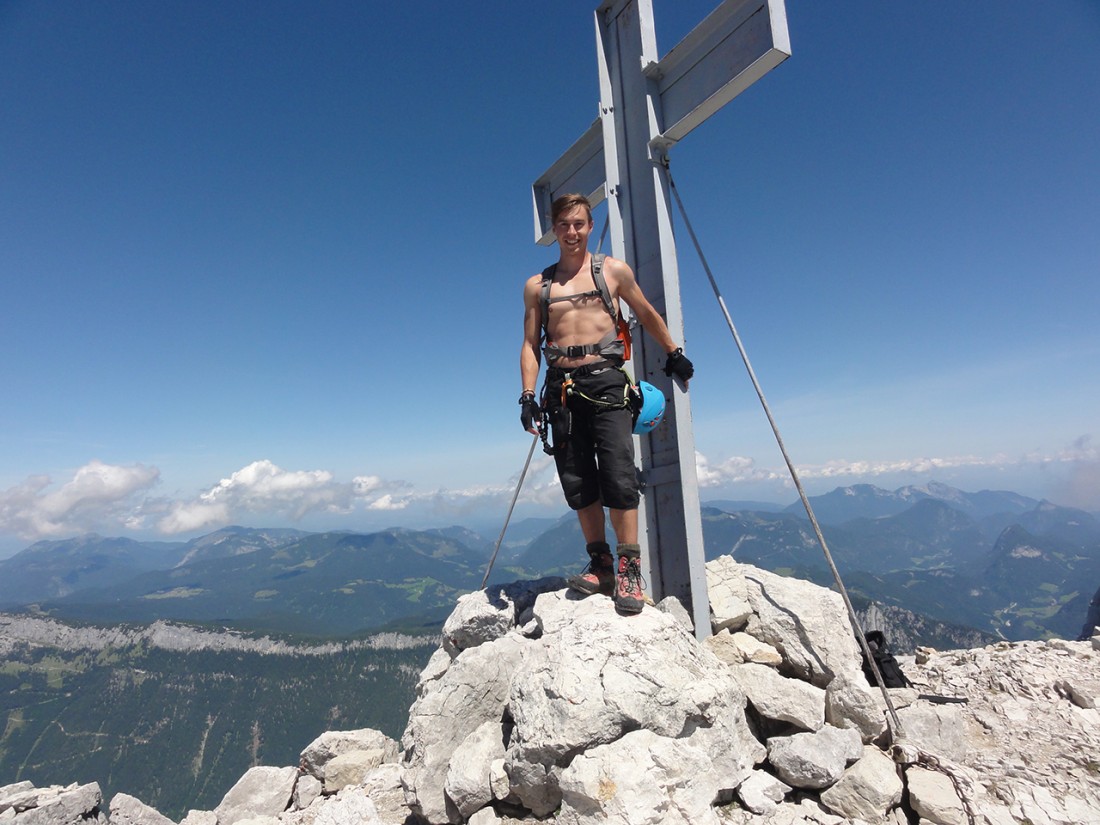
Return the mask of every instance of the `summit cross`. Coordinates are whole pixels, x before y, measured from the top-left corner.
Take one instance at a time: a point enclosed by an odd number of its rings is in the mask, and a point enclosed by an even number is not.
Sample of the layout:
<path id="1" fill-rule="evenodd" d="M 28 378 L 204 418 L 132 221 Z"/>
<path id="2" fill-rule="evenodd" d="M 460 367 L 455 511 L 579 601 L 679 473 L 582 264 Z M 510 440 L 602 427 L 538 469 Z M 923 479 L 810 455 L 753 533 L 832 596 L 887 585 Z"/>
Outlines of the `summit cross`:
<path id="1" fill-rule="evenodd" d="M 604 0 L 595 12 L 600 97 L 598 117 L 586 131 L 533 185 L 536 242 L 547 246 L 554 241 L 549 206 L 559 195 L 575 192 L 586 194 L 593 205 L 607 201 L 612 253 L 632 266 L 643 292 L 665 320 L 675 341 L 685 341 L 667 175 L 662 172 L 670 148 L 707 118 L 790 55 L 784 0 L 725 0 L 662 59 L 658 60 L 651 0 Z M 631 365 L 636 379 L 655 385 L 668 399 L 664 424 L 640 439 L 644 495 L 640 513 L 643 568 L 654 601 L 674 595 L 690 614 L 699 640 L 711 634 L 694 440 L 688 394 L 662 372 L 664 353 L 643 335 L 635 335 Z"/>

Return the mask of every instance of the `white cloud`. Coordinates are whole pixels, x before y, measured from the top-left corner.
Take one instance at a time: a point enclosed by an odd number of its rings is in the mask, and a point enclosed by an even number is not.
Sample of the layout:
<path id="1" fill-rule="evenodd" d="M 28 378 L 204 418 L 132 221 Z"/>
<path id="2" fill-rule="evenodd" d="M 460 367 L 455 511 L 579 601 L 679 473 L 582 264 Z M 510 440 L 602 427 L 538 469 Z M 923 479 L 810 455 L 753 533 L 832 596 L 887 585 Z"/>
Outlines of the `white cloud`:
<path id="1" fill-rule="evenodd" d="M 775 471 L 756 468 L 754 459 L 745 457 L 734 456 L 713 465 L 703 454 L 696 452 L 696 469 L 700 487 L 713 487 L 742 482 L 753 481 L 753 482 L 774 480 L 780 477 Z"/>
<path id="2" fill-rule="evenodd" d="M 193 501 L 181 501 L 173 504 L 169 513 L 159 520 L 157 526 L 160 531 L 169 534 L 185 533 L 208 527 L 224 526 L 246 514 L 267 514 L 297 520 L 312 512 L 347 514 L 359 507 L 375 510 L 397 510 L 406 506 L 401 496 L 407 485 L 402 482 L 386 482 L 376 476 L 357 476 L 350 482 L 340 482 L 327 470 L 294 471 L 283 469 L 267 459 L 253 462 L 220 481 Z"/>
<path id="3" fill-rule="evenodd" d="M 52 481 L 48 476 L 31 476 L 21 484 L 0 493 L 0 530 L 13 533 L 25 538 L 40 538 L 102 529 L 140 525 L 143 519 L 141 494 L 150 489 L 158 480 L 159 469 L 138 464 L 127 466 L 110 465 L 94 460 L 76 471 L 72 479 L 55 490 L 49 491 Z"/>
<path id="4" fill-rule="evenodd" d="M 435 519 L 496 510 L 503 516 L 521 478 L 518 472 L 504 483 L 418 492 L 409 483 L 363 474 L 342 483 L 328 470 L 286 470 L 267 460 L 257 460 L 237 470 L 194 497 L 171 500 L 150 495 L 160 476 L 159 469 L 139 464 L 124 466 L 92 461 L 75 471 L 71 479 L 55 488 L 51 478 L 38 474 L 0 493 L 0 531 L 31 540 L 90 532 L 142 531 L 152 525 L 163 534 L 174 535 L 218 528 L 256 515 L 274 522 L 300 519 L 312 513 L 340 516 L 358 512 L 424 514 Z M 906 473 L 929 475 L 939 472 L 971 468 L 995 470 L 1019 468 L 1060 469 L 1063 503 L 1095 509 L 1100 490 L 1100 450 L 1086 434 L 1062 450 L 1011 458 L 1003 455 L 902 458 L 894 460 L 838 460 L 798 467 L 803 479 L 859 480 Z M 716 461 L 697 453 L 695 461 L 701 488 L 757 482 L 791 483 L 785 467 L 759 467 L 752 458 L 735 456 Z M 565 505 L 552 458 L 538 455 L 531 463 L 518 498 L 520 504 L 560 508 Z"/>

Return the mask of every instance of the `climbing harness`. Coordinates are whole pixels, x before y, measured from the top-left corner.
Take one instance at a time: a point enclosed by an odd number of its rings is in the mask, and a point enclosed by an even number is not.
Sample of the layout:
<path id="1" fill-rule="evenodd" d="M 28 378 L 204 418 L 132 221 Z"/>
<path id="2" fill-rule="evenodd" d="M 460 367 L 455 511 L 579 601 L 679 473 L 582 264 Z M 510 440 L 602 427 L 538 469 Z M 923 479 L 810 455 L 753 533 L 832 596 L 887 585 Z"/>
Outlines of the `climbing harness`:
<path id="1" fill-rule="evenodd" d="M 604 357 L 628 361 L 631 356 L 631 338 L 629 325 L 617 307 L 602 272 L 605 255 L 597 251 L 590 256 L 591 275 L 596 288 L 589 291 L 550 298 L 550 292 L 557 268 L 556 262 L 543 270 L 540 291 L 543 349 L 548 365 L 552 365 L 562 357 L 576 358 L 596 353 Z M 555 303 L 579 301 L 599 297 L 614 323 L 613 329 L 596 343 L 560 347 L 549 338 L 549 320 L 550 306 Z"/>
<path id="2" fill-rule="evenodd" d="M 633 417 L 632 432 L 637 435 L 643 435 L 655 429 L 662 422 L 666 408 L 666 399 L 659 389 L 645 381 L 636 382 L 625 368 L 608 362 L 597 362 L 563 372 L 559 403 L 553 407 L 547 405 L 547 391 L 549 376 L 543 386 L 540 405 L 543 414 L 538 427 L 544 450 L 548 455 L 553 455 L 559 450 L 571 431 L 571 414 L 569 404 L 570 398 L 579 398 L 597 408 L 605 410 L 630 409 Z M 588 374 L 606 369 L 615 370 L 623 374 L 626 380 L 622 399 L 609 400 L 594 397 L 582 391 L 573 379 L 577 373 Z M 549 444 L 549 432 L 556 433 L 554 447 Z M 561 417 L 555 428 L 555 422 L 550 420 L 551 415 Z"/>

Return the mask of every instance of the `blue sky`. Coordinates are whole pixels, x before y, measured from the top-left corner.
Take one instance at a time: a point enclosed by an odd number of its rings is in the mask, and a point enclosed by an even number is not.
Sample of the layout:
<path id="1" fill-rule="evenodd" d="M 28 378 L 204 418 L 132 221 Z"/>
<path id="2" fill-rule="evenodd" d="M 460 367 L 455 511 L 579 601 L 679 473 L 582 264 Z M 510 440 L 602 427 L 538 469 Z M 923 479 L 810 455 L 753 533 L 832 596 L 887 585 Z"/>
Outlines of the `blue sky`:
<path id="1" fill-rule="evenodd" d="M 230 523 L 327 529 L 501 521 L 529 443 L 516 420 L 522 281 L 556 256 L 533 243 L 529 185 L 592 121 L 598 103 L 591 2 L 406 4 L 338 2 L 0 2 L 0 348 L 0 551 L 86 531 L 180 539 Z M 999 488 L 1100 511 L 1098 277 L 1100 269 L 1100 4 L 1068 0 L 1041 9 L 1024 0 L 980 0 L 952 4 L 788 1 L 792 56 L 673 149 L 671 170 L 793 456 L 812 493 L 862 481 L 889 487 L 939 480 L 967 489 Z M 691 391 L 704 498 L 794 500 L 778 451 L 686 233 L 678 238 L 688 352 L 698 367 Z M 663 54 L 713 8 L 712 2 L 654 0 L 659 49 Z M 550 469 L 538 452 L 520 513 L 565 512 Z"/>

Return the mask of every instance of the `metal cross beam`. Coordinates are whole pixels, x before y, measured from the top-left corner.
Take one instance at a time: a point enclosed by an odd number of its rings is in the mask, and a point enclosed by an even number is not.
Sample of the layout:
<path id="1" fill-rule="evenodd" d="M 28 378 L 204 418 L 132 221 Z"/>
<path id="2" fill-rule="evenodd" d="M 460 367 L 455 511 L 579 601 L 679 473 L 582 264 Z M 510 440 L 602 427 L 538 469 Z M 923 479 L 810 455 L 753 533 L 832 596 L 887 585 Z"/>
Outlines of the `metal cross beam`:
<path id="1" fill-rule="evenodd" d="M 554 198 L 573 191 L 588 195 L 594 206 L 607 199 L 611 231 L 612 254 L 631 265 L 647 298 L 665 319 L 674 340 L 685 340 L 667 178 L 660 169 L 669 148 L 790 54 L 784 0 L 726 0 L 662 59 L 657 59 L 651 0 L 604 0 L 595 11 L 600 97 L 599 118 L 533 185 L 536 242 L 547 246 L 554 241 L 549 211 Z M 664 356 L 645 335 L 635 334 L 632 365 L 635 378 L 653 383 L 668 399 L 665 424 L 640 439 L 645 493 L 643 504 L 643 566 L 654 600 L 675 595 L 690 613 L 700 640 L 710 633 L 701 520 L 689 396 L 662 373 Z"/>

